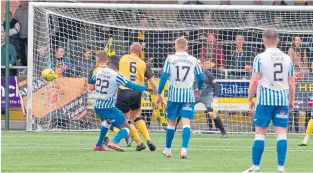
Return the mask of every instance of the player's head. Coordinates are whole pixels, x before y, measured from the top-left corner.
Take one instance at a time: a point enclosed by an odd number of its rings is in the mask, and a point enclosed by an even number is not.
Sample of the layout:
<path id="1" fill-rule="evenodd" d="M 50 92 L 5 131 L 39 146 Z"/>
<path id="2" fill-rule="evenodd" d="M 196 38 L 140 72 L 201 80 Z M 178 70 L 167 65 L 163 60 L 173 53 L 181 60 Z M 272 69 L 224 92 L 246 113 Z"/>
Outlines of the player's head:
<path id="1" fill-rule="evenodd" d="M 274 29 L 268 29 L 264 31 L 263 36 L 263 41 L 265 48 L 276 48 L 278 43 L 279 43 L 278 32 Z"/>
<path id="2" fill-rule="evenodd" d="M 300 47 L 302 42 L 302 38 L 301 40 L 300 36 L 297 36 L 293 37 L 293 38 L 292 42 L 293 40 L 292 44 L 293 42 L 293 47 Z"/>
<path id="3" fill-rule="evenodd" d="M 107 53 L 104 51 L 97 51 L 96 54 L 96 59 L 97 63 L 105 63 L 107 61 L 108 57 Z"/>
<path id="4" fill-rule="evenodd" d="M 176 52 L 187 52 L 188 48 L 188 43 L 187 39 L 183 37 L 180 37 L 176 39 L 175 42 L 175 48 Z"/>
<path id="5" fill-rule="evenodd" d="M 134 42 L 130 47 L 130 54 L 134 54 L 138 56 L 140 56 L 142 51 L 142 45 L 140 43 L 136 42 Z"/>
<path id="6" fill-rule="evenodd" d="M 65 51 L 63 47 L 57 47 L 56 50 L 56 57 L 59 58 L 63 58 L 65 54 Z"/>
<path id="7" fill-rule="evenodd" d="M 245 41 L 244 36 L 242 35 L 237 35 L 235 41 L 237 47 L 243 47 L 243 45 Z"/>
<path id="8" fill-rule="evenodd" d="M 115 55 L 111 56 L 109 58 L 108 66 L 112 69 L 118 71 L 119 69 L 119 63 L 120 57 L 119 57 Z"/>

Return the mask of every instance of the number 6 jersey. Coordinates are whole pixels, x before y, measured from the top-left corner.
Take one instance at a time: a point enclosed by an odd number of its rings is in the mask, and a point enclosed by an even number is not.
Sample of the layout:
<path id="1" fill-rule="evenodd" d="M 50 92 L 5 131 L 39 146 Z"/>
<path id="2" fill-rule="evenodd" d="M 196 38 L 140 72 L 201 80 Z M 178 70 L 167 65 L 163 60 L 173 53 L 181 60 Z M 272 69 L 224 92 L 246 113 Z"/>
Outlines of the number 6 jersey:
<path id="1" fill-rule="evenodd" d="M 195 80 L 195 76 L 202 75 L 202 71 L 200 66 L 198 63 L 196 58 L 192 56 L 185 52 L 177 52 L 173 55 L 168 57 L 168 59 L 166 60 L 163 72 L 169 74 L 169 83 L 168 100 L 172 102 L 188 103 L 195 102 L 194 92 L 193 88 L 193 84 Z"/>
<path id="2" fill-rule="evenodd" d="M 281 51 L 277 48 L 267 48 L 264 52 L 260 54 L 254 59 L 253 68 L 253 73 L 260 73 L 261 77 L 259 83 L 257 95 L 258 105 L 279 106 L 287 106 L 289 103 L 289 89 L 288 76 L 294 76 L 294 69 L 292 61 L 290 57 L 286 54 Z"/>

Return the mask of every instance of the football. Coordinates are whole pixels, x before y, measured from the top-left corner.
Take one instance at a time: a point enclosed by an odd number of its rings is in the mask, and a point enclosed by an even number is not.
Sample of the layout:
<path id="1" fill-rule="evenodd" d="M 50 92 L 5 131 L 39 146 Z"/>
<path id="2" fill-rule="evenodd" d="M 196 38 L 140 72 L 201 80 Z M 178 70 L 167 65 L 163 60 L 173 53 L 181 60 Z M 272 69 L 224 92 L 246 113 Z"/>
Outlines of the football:
<path id="1" fill-rule="evenodd" d="M 51 81 L 55 79 L 56 77 L 57 79 L 57 76 L 53 70 L 51 69 L 46 69 L 42 71 L 42 78 L 47 81 Z"/>

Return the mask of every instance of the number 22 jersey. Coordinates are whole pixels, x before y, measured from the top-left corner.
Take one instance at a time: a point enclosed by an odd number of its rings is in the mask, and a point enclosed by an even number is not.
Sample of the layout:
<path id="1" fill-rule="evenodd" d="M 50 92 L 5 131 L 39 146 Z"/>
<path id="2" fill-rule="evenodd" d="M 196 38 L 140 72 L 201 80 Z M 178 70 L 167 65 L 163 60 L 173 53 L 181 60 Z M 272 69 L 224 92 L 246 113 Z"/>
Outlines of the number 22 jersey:
<path id="1" fill-rule="evenodd" d="M 264 52 L 256 56 L 254 60 L 253 67 L 253 73 L 260 73 L 261 77 L 259 83 L 257 94 L 258 105 L 277 106 L 287 106 L 289 103 L 289 89 L 288 76 L 294 76 L 294 69 L 292 61 L 290 57 L 286 54 L 281 51 L 277 48 L 267 48 Z"/>
<path id="2" fill-rule="evenodd" d="M 118 89 L 119 85 L 125 86 L 129 81 L 123 76 L 121 75 L 117 72 L 109 68 L 105 68 L 100 70 L 94 75 L 89 79 L 89 84 L 95 84 L 95 90 L 96 92 L 95 97 L 96 101 L 94 107 L 97 108 L 108 108 L 115 107 L 116 97 L 116 93 Z"/>

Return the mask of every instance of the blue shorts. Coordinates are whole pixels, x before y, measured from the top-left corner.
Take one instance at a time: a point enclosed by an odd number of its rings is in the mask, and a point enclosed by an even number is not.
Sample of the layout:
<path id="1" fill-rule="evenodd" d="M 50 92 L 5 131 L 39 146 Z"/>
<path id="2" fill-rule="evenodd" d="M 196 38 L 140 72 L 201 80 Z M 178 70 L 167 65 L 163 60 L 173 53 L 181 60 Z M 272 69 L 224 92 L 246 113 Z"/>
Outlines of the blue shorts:
<path id="1" fill-rule="evenodd" d="M 166 108 L 167 117 L 168 119 L 173 121 L 177 119 L 176 118 L 180 117 L 185 118 L 189 118 L 187 119 L 193 120 L 194 118 L 194 103 L 181 103 L 168 101 L 167 104 L 167 110 Z"/>
<path id="2" fill-rule="evenodd" d="M 257 105 L 256 110 L 256 112 L 254 118 L 254 125 L 262 128 L 266 128 L 269 126 L 271 119 L 274 126 L 277 127 L 287 128 L 288 127 L 289 111 L 289 107 L 287 106 L 273 106 Z"/>
<path id="3" fill-rule="evenodd" d="M 94 108 L 95 113 L 102 119 L 100 120 L 105 120 L 109 123 L 116 127 L 120 127 L 126 120 L 125 116 L 124 115 L 120 110 L 115 107 L 111 107 L 113 108 L 105 108 L 101 109 L 97 108 Z"/>

